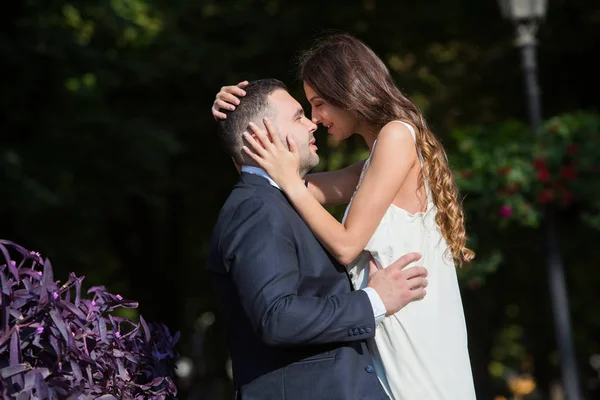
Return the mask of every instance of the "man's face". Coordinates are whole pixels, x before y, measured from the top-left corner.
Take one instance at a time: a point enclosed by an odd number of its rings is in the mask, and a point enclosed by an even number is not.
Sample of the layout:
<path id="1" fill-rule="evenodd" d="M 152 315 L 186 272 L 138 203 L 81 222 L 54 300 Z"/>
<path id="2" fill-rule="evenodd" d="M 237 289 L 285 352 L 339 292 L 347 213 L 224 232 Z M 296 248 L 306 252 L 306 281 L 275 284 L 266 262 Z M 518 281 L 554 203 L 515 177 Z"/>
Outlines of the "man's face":
<path id="1" fill-rule="evenodd" d="M 274 122 L 283 142 L 287 147 L 286 135 L 290 135 L 294 140 L 297 146 L 300 156 L 300 173 L 303 175 L 316 166 L 319 162 L 319 157 L 317 154 L 317 147 L 315 144 L 315 139 L 313 135 L 317 127 L 313 122 L 304 115 L 303 107 L 285 90 L 277 90 L 269 95 L 269 103 L 274 111 Z"/>

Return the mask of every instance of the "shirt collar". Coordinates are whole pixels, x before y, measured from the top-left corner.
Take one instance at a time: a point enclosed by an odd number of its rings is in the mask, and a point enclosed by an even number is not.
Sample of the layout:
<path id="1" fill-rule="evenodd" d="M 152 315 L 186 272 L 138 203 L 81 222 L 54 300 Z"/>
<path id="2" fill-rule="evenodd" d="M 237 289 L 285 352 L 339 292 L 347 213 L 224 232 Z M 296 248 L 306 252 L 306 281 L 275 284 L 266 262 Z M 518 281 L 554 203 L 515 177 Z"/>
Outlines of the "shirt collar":
<path id="1" fill-rule="evenodd" d="M 243 172 L 260 176 L 264 178 L 273 186 L 280 190 L 281 190 L 280 186 L 269 176 L 265 170 L 259 167 L 244 165 L 243 165 L 241 169 L 241 172 Z"/>

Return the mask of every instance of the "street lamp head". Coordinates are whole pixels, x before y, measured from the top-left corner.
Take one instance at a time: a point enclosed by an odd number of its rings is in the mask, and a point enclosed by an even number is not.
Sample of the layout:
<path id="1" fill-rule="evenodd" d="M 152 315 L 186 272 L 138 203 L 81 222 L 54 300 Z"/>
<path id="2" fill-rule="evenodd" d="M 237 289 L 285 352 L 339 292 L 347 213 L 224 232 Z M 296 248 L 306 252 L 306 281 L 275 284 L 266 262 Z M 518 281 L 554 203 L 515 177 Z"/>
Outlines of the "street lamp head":
<path id="1" fill-rule="evenodd" d="M 504 17 L 516 23 L 524 21 L 538 20 L 543 18 L 546 12 L 547 0 L 499 0 L 501 10 Z"/>

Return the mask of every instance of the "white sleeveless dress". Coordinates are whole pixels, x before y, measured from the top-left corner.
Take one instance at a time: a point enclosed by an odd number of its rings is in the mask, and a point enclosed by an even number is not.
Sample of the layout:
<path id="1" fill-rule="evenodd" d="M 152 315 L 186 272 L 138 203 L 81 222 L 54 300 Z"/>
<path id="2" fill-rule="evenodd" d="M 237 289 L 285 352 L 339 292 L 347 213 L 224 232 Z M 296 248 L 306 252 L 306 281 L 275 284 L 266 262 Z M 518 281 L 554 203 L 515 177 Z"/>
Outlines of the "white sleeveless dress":
<path id="1" fill-rule="evenodd" d="M 368 282 L 368 265 L 371 254 L 380 268 L 385 268 L 407 252 L 420 252 L 424 257 L 417 263 L 428 268 L 428 282 L 427 293 L 424 299 L 409 304 L 397 313 L 384 319 L 377 327 L 375 338 L 370 340 L 369 346 L 373 353 L 376 372 L 389 397 L 394 400 L 471 400 L 476 399 L 468 350 L 466 326 L 456 271 L 445 240 L 435 221 L 437 209 L 433 203 L 429 187 L 425 181 L 427 197 L 427 211 L 412 214 L 392 204 L 387 210 L 375 232 L 362 253 L 347 267 L 356 290 L 366 287 Z M 358 189 L 370 164 L 370 156 L 365 163 L 357 188 Z M 404 124 L 410 131 L 416 143 L 414 128 L 403 121 L 393 121 Z M 421 152 L 417 147 L 418 154 L 422 164 Z M 345 220 L 352 201 L 346 210 Z"/>

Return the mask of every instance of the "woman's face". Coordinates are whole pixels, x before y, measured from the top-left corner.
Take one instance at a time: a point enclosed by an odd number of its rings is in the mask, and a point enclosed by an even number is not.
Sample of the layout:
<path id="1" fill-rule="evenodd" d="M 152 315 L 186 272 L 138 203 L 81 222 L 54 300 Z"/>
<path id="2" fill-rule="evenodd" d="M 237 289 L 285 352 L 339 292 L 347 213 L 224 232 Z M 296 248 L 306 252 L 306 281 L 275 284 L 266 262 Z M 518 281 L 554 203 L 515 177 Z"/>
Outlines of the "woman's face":
<path id="1" fill-rule="evenodd" d="M 347 139 L 355 132 L 357 124 L 357 118 L 348 112 L 330 104 L 324 99 L 309 85 L 305 81 L 304 86 L 305 95 L 311 105 L 311 115 L 312 121 L 316 124 L 321 124 L 328 129 L 327 131 L 335 140 L 339 141 Z"/>

